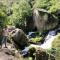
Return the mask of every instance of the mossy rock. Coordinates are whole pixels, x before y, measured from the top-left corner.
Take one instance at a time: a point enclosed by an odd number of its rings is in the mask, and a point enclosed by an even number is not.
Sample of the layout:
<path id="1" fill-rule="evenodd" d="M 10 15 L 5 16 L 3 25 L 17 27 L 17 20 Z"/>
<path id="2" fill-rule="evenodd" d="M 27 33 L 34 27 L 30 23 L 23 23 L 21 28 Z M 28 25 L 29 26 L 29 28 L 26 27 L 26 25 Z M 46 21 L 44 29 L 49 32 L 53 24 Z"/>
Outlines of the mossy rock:
<path id="1" fill-rule="evenodd" d="M 60 48 L 60 33 L 59 33 L 54 40 L 52 46 L 53 47 L 56 49 L 56 48 Z"/>
<path id="2" fill-rule="evenodd" d="M 34 37 L 36 38 L 31 38 L 30 42 L 37 43 L 41 41 L 42 39 L 42 37 Z"/>
<path id="3" fill-rule="evenodd" d="M 52 46 L 53 50 L 51 50 L 52 54 L 54 54 L 56 60 L 60 60 L 60 33 L 59 33 L 54 40 L 52 44 Z"/>

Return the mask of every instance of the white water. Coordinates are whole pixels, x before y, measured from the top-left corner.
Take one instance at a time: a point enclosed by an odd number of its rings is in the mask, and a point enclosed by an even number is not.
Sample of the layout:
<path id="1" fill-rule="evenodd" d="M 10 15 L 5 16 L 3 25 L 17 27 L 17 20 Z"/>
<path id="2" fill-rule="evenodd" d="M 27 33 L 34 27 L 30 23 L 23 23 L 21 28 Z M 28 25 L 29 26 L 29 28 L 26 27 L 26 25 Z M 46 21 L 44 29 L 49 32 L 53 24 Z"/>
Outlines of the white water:
<path id="1" fill-rule="evenodd" d="M 52 43 L 54 39 L 56 36 L 52 36 L 48 35 L 46 40 L 40 47 L 44 49 L 48 49 L 52 47 Z"/>
<path id="2" fill-rule="evenodd" d="M 52 47 L 52 43 L 55 37 L 56 36 L 51 36 L 51 38 L 50 38 L 42 44 L 41 45 L 37 45 L 31 44 L 30 47 L 35 47 L 35 48 L 39 47 L 45 49 L 50 49 Z"/>
<path id="3" fill-rule="evenodd" d="M 45 40 L 46 40 L 43 44 L 39 45 L 32 44 L 28 47 L 27 47 L 23 50 L 29 50 L 29 48 L 34 47 L 34 48 L 38 48 L 49 49 L 52 47 L 52 43 L 56 36 L 54 36 L 48 35 Z"/>
<path id="4" fill-rule="evenodd" d="M 44 43 L 40 45 L 36 45 L 32 44 L 29 46 L 34 47 L 36 47 L 34 48 L 39 47 L 45 49 L 50 49 L 52 47 L 52 43 L 54 40 L 56 36 L 57 35 L 50 35 L 50 34 L 52 31 L 49 33 L 48 34 L 45 39 Z M 54 33 L 55 33 L 55 32 L 54 31 Z M 53 33 L 52 32 L 52 34 L 53 34 Z"/>
<path id="5" fill-rule="evenodd" d="M 31 47 L 37 48 L 50 49 L 52 47 L 52 43 L 54 40 L 56 36 L 55 34 L 54 36 L 55 32 L 51 34 L 50 35 L 51 31 L 50 34 L 49 32 L 45 39 L 44 43 L 40 45 L 31 44 L 30 46 L 24 48 L 26 49 L 23 50 L 24 54 L 26 54 Z"/>

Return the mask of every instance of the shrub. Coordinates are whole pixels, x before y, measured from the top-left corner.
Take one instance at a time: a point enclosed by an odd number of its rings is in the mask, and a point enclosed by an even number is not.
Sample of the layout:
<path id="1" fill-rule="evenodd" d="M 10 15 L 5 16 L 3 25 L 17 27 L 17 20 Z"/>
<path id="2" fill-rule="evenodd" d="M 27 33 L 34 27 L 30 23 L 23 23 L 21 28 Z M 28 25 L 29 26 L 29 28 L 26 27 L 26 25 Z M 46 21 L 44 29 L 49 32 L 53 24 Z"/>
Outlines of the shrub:
<path id="1" fill-rule="evenodd" d="M 2 27 L 7 24 L 7 19 L 6 10 L 6 6 L 2 4 L 0 4 L 0 26 Z"/>
<path id="2" fill-rule="evenodd" d="M 40 8 L 47 9 L 50 13 L 57 12 L 55 11 L 60 10 L 60 1 L 58 0 L 36 0 L 35 5 L 34 3 L 34 8 Z"/>
<path id="3" fill-rule="evenodd" d="M 25 0 L 21 0 L 18 4 L 16 3 L 15 2 L 12 6 L 13 13 L 10 17 L 9 15 L 10 21 L 10 23 L 15 25 L 18 24 L 20 26 L 25 26 L 26 17 L 29 16 L 31 16 L 31 8 L 27 1 Z"/>
<path id="4" fill-rule="evenodd" d="M 35 52 L 36 52 L 36 49 L 33 47 L 32 46 L 29 50 L 29 53 L 30 57 L 33 57 Z"/>
<path id="5" fill-rule="evenodd" d="M 51 0 L 36 0 L 34 5 L 33 8 L 45 8 L 46 9 L 49 5 L 49 1 Z"/>
<path id="6" fill-rule="evenodd" d="M 34 37 L 36 38 L 31 38 L 31 42 L 36 43 L 40 42 L 42 39 L 42 37 Z"/>

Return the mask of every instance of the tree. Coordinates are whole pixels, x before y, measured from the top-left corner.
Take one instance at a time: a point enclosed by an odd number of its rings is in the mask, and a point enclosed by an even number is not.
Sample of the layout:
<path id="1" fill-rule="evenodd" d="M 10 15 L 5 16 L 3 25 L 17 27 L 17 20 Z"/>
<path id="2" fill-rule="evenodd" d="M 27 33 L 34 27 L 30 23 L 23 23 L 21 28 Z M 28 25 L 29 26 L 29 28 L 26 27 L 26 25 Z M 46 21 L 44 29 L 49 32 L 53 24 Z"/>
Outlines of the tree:
<path id="1" fill-rule="evenodd" d="M 53 13 L 57 11 L 58 10 L 60 10 L 60 0 L 36 0 L 35 5 L 34 3 L 34 8 L 41 8 L 46 9 L 51 13 Z"/>
<path id="2" fill-rule="evenodd" d="M 12 6 L 13 14 L 8 18 L 10 18 L 10 22 L 13 24 L 15 24 L 24 25 L 25 23 L 26 18 L 27 16 L 31 16 L 31 8 L 29 4 L 26 0 L 22 0 L 17 4 L 18 3 L 14 3 Z"/>
<path id="3" fill-rule="evenodd" d="M 60 10 L 60 0 L 51 0 L 50 3 L 51 6 L 50 7 L 48 11 L 51 13 L 55 13 L 56 11 Z"/>
<path id="4" fill-rule="evenodd" d="M 6 6 L 1 3 L 0 4 L 0 26 L 2 27 L 7 24 L 7 19 L 6 10 Z"/>
<path id="5" fill-rule="evenodd" d="M 45 8 L 46 10 L 47 6 L 49 6 L 49 1 L 51 0 L 36 0 L 34 6 L 32 7 L 37 8 Z"/>

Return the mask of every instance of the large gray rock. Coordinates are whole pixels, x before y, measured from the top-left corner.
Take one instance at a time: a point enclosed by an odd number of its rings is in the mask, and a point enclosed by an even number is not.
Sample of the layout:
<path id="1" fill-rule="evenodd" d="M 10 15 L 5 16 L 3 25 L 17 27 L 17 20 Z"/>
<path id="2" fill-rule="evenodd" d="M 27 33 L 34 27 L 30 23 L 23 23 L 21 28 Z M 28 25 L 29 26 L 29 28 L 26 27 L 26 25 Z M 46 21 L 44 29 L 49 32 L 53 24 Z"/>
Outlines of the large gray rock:
<path id="1" fill-rule="evenodd" d="M 13 30 L 11 34 L 12 36 L 12 38 L 19 46 L 24 47 L 28 45 L 28 39 L 26 35 L 23 31 L 23 30 L 16 28 L 18 29 Z"/>
<path id="2" fill-rule="evenodd" d="M 55 16 L 51 14 L 47 11 L 43 9 L 35 9 L 33 10 L 33 14 L 34 26 L 38 29 L 36 30 L 41 31 L 53 29 L 58 25 L 58 21 L 56 17 Z"/>

